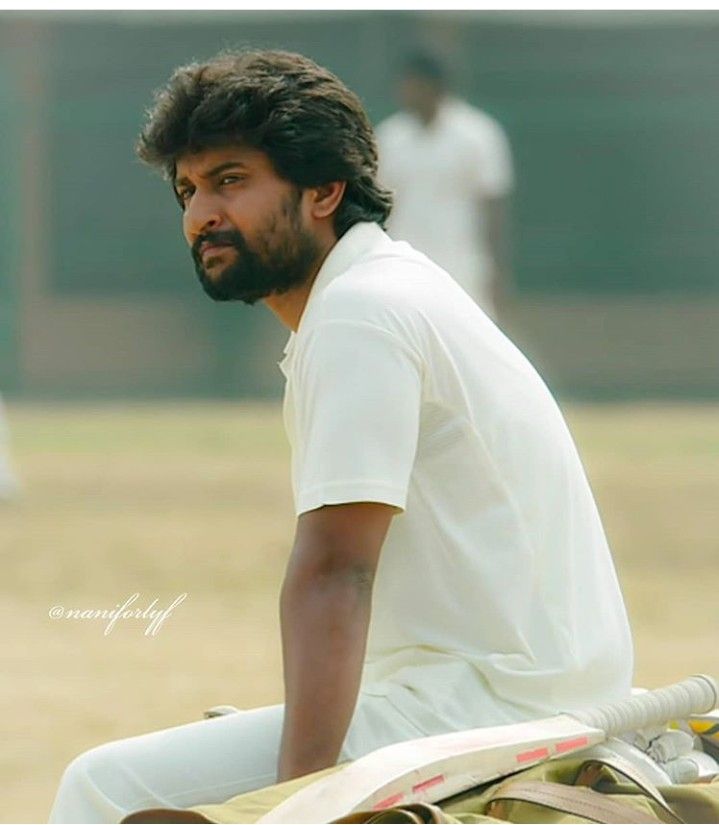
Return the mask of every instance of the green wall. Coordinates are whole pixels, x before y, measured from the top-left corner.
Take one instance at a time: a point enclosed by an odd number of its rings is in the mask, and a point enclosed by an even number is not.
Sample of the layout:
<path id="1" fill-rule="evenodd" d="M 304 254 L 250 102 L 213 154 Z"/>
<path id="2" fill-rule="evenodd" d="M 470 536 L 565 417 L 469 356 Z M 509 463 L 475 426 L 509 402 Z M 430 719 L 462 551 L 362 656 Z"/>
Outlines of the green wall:
<path id="1" fill-rule="evenodd" d="M 501 119 L 511 137 L 518 173 L 515 267 L 520 287 L 531 292 L 595 292 L 718 291 L 719 234 L 715 230 L 719 207 L 719 16 L 702 21 L 647 25 L 594 15 L 588 27 L 555 23 L 547 12 L 542 23 L 504 22 L 469 16 L 434 17 L 450 34 L 457 90 Z M 296 14 L 284 23 L 281 12 L 270 18 L 238 14 L 213 24 L 211 16 L 148 26 L 146 16 L 126 16 L 126 23 L 64 22 L 52 25 L 48 47 L 48 125 L 53 135 L 51 196 L 53 280 L 58 289 L 107 292 L 184 291 L 192 287 L 186 252 L 178 233 L 178 214 L 165 189 L 133 160 L 131 146 L 152 89 L 162 83 L 176 64 L 211 55 L 221 46 L 243 44 L 278 46 L 301 51 L 330 66 L 363 97 L 375 121 L 393 110 L 390 78 L 395 59 L 419 37 L 431 38 L 432 18 L 424 14 L 345 13 L 332 15 Z"/>
<path id="2" fill-rule="evenodd" d="M 41 187 L 42 241 L 50 291 L 66 299 L 94 295 L 117 301 L 151 296 L 182 301 L 213 338 L 216 356 L 200 382 L 186 391 L 252 395 L 260 385 L 252 365 L 282 338 L 258 309 L 212 305 L 199 290 L 180 230 L 180 214 L 165 183 L 139 164 L 131 149 L 153 90 L 164 83 L 175 66 L 231 46 L 277 47 L 300 51 L 335 70 L 362 98 L 375 123 L 394 110 L 392 78 L 398 59 L 418 42 L 429 44 L 447 57 L 458 93 L 500 118 L 512 142 L 518 182 L 514 206 L 514 272 L 520 295 L 527 300 L 597 300 L 668 296 L 673 300 L 719 297 L 719 13 L 487 13 L 345 12 L 86 13 L 22 14 L 26 25 L 37 26 L 36 47 L 42 75 L 42 116 L 48 155 Z M 12 15 L 0 13 L 0 171 L 3 177 L 0 230 L 0 390 L 17 378 L 18 203 L 22 198 L 22 101 L 17 57 L 1 23 Z"/>
<path id="3" fill-rule="evenodd" d="M 0 49 L 0 183 L 0 288 L 0 391 L 14 389 L 19 382 L 18 353 L 20 238 L 23 199 L 21 176 L 18 167 L 18 161 L 21 156 L 20 146 L 23 103 L 17 87 L 18 79 L 11 69 L 12 53 L 9 49 Z"/>
<path id="4" fill-rule="evenodd" d="M 589 26 L 521 25 L 472 26 L 463 33 L 461 54 L 472 55 L 462 74 L 462 89 L 478 101 L 484 100 L 506 125 L 513 140 L 519 172 L 517 269 L 524 288 L 539 292 L 634 293 L 719 291 L 719 233 L 715 230 L 719 213 L 719 15 L 694 21 L 659 25 L 606 23 Z"/>

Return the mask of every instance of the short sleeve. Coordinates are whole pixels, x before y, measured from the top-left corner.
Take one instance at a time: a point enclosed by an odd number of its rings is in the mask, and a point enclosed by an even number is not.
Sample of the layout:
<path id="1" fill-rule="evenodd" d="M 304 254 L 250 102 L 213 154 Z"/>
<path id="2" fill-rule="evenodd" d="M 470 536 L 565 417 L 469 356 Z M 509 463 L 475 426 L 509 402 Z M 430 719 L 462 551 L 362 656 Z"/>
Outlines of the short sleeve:
<path id="1" fill-rule="evenodd" d="M 294 407 L 293 482 L 297 515 L 324 505 L 366 501 L 386 503 L 404 509 L 417 446 L 422 388 L 421 358 L 398 335 L 366 321 L 324 321 L 313 329 L 299 352 L 294 371 Z"/>
<path id="2" fill-rule="evenodd" d="M 483 196 L 488 198 L 505 196 L 510 193 L 514 185 L 514 175 L 510 145 L 507 137 L 501 126 L 494 119 L 490 119 L 485 123 L 481 124 L 474 137 L 479 163 L 477 170 L 479 187 Z"/>

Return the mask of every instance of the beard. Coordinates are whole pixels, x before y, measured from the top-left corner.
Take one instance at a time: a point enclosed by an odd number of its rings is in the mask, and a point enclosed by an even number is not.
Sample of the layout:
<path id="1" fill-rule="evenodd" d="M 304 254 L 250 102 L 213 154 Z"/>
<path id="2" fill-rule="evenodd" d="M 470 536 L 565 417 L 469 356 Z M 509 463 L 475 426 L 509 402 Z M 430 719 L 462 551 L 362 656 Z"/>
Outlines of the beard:
<path id="1" fill-rule="evenodd" d="M 257 248 L 252 248 L 239 230 L 220 231 L 201 235 L 194 241 L 191 252 L 197 276 L 205 293 L 215 301 L 242 301 L 250 306 L 271 294 L 281 294 L 304 283 L 320 253 L 319 244 L 314 236 L 302 226 L 299 207 L 301 192 L 297 189 L 281 206 L 281 218 L 276 214 L 269 220 L 264 230 L 258 234 Z M 198 250 L 204 242 L 232 248 L 233 260 L 213 274 L 208 274 Z"/>

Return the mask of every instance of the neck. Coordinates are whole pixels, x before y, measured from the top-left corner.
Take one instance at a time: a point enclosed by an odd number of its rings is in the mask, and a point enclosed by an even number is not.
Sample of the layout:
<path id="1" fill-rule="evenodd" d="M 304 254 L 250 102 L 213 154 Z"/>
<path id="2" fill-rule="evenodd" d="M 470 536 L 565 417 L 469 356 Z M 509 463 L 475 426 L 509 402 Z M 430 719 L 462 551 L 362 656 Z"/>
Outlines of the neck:
<path id="1" fill-rule="evenodd" d="M 440 104 L 439 98 L 438 100 L 428 104 L 417 111 L 417 115 L 423 125 L 427 127 L 433 123 L 437 116 Z"/>
<path id="2" fill-rule="evenodd" d="M 283 325 L 294 332 L 297 332 L 310 292 L 321 267 L 330 251 L 337 241 L 337 237 L 333 235 L 322 240 L 320 246 L 320 252 L 307 277 L 301 285 L 281 294 L 272 294 L 263 299 L 265 304 L 279 320 Z"/>

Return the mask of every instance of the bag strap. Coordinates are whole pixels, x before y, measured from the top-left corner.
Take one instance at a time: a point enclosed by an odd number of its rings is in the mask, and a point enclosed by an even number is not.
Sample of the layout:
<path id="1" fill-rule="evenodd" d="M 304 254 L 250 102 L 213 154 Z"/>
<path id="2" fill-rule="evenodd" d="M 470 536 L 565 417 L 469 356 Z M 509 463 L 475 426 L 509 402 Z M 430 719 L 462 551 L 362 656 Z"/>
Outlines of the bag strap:
<path id="1" fill-rule="evenodd" d="M 676 823 L 683 823 L 682 819 L 673 811 L 657 787 L 648 779 L 628 760 L 617 754 L 598 757 L 593 757 L 582 765 L 575 784 L 593 786 L 596 781 L 596 777 L 590 778 L 588 782 L 585 773 L 598 766 L 607 766 L 631 781 L 648 796 L 659 805 L 662 810 Z"/>
<path id="2" fill-rule="evenodd" d="M 655 825 L 663 821 L 624 802 L 608 797 L 589 788 L 566 785 L 538 780 L 527 780 L 507 783 L 492 795 L 490 805 L 501 800 L 523 801 L 551 808 L 598 823 L 645 823 Z M 491 814 L 491 808 L 487 812 Z"/>

